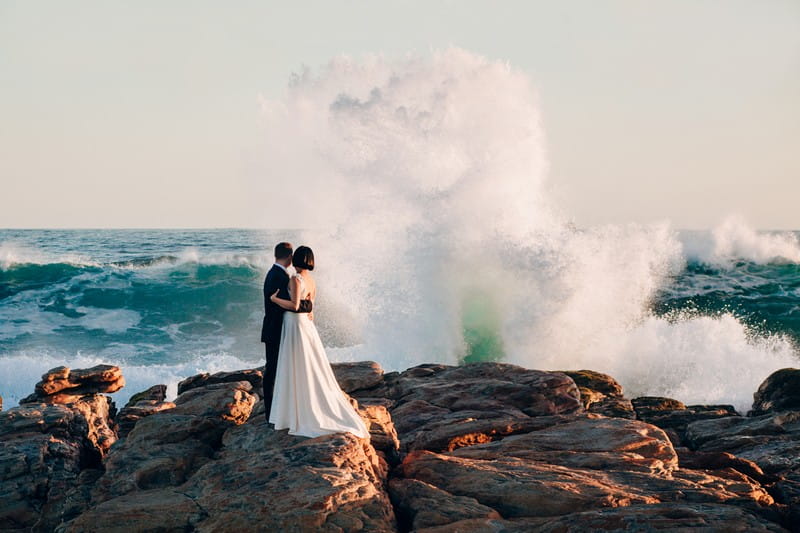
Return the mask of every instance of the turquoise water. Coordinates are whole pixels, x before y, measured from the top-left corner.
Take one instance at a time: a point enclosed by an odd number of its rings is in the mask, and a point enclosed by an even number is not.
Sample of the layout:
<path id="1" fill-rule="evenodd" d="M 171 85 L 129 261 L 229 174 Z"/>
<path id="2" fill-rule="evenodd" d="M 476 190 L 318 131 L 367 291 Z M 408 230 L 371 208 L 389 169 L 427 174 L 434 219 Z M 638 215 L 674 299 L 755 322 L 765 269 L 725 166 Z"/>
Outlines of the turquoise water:
<path id="1" fill-rule="evenodd" d="M 277 239 L 297 240 L 297 233 L 243 230 L 0 230 L 0 392 L 10 403 L 29 392 L 40 373 L 57 364 L 86 365 L 104 361 L 125 365 L 129 394 L 157 382 L 172 382 L 201 370 L 219 370 L 263 364 L 263 346 L 258 342 L 263 308 L 261 289 L 264 274 L 272 262 L 271 248 Z M 687 259 L 683 269 L 669 276 L 652 301 L 650 313 L 679 320 L 688 316 L 733 314 L 753 336 L 781 335 L 800 345 L 800 264 L 736 261 L 717 266 L 698 259 Z M 461 301 L 465 361 L 503 360 L 506 348 L 501 335 L 501 310 L 491 307 L 491 294 L 475 290 Z M 327 345 L 337 344 L 337 334 L 322 305 L 319 321 Z"/>

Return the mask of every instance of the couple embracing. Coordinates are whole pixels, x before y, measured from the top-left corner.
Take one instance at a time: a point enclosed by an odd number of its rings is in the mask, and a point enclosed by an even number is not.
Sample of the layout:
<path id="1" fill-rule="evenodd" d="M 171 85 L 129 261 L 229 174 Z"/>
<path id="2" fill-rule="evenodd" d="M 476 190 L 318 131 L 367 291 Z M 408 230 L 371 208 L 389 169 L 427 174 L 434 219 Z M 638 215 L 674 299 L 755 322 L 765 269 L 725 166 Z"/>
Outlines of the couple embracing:
<path id="1" fill-rule="evenodd" d="M 338 385 L 313 320 L 313 307 L 316 296 L 316 283 L 311 273 L 314 268 L 314 255 L 310 248 L 301 245 L 294 253 L 290 243 L 282 242 L 275 246 L 275 263 L 268 273 L 263 287 L 265 312 L 261 336 L 266 348 L 266 364 L 263 379 L 263 390 L 266 419 L 276 430 L 287 429 L 291 435 L 314 437 L 332 433 L 349 432 L 361 438 L 369 438 L 367 427 Z M 295 270 L 290 274 L 290 266 Z"/>

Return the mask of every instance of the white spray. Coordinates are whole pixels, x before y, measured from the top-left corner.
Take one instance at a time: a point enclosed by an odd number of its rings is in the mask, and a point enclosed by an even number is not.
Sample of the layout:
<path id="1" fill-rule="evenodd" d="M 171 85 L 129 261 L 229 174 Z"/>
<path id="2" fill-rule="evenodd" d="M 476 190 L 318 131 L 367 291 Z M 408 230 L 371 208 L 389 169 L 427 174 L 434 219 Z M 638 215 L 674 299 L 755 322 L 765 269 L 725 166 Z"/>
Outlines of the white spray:
<path id="1" fill-rule="evenodd" d="M 296 218 L 287 222 L 287 227 L 311 227 L 304 241 L 316 250 L 320 288 L 320 320 L 331 344 L 358 344 L 357 349 L 333 350 L 333 358 L 371 358 L 394 370 L 425 362 L 458 363 L 471 349 L 465 341 L 465 316 L 499 335 L 504 360 L 532 368 L 551 369 L 589 368 L 613 374 L 634 394 L 671 394 L 689 402 L 730 402 L 746 407 L 756 386 L 770 371 L 795 362 L 790 344 L 777 338 L 753 340 L 732 316 L 669 321 L 651 316 L 648 309 L 656 290 L 685 265 L 681 242 L 669 224 L 607 226 L 578 230 L 571 228 L 547 193 L 545 145 L 536 95 L 527 76 L 504 63 L 491 61 L 456 48 L 430 55 L 393 60 L 373 57 L 360 61 L 338 58 L 316 75 L 306 72 L 296 77 L 282 100 L 264 102 L 269 178 L 263 178 L 261 198 L 281 180 Z"/>

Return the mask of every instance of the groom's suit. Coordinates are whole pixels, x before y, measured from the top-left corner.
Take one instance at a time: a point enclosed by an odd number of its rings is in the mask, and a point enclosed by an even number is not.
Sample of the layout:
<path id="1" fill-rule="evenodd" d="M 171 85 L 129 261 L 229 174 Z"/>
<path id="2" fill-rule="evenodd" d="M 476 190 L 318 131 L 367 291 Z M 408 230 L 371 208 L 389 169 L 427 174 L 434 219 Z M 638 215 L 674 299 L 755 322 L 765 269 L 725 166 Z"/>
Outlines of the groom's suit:
<path id="1" fill-rule="evenodd" d="M 266 355 L 266 363 L 263 378 L 263 396 L 266 420 L 269 420 L 279 352 L 283 321 L 283 317 L 285 310 L 270 300 L 272 294 L 279 290 L 278 297 L 282 299 L 290 299 L 288 288 L 289 276 L 286 270 L 275 263 L 268 273 L 265 280 L 263 289 L 265 312 L 262 325 L 261 342 L 265 343 Z M 303 299 L 300 303 L 299 313 L 307 313 L 312 311 L 312 301 Z"/>

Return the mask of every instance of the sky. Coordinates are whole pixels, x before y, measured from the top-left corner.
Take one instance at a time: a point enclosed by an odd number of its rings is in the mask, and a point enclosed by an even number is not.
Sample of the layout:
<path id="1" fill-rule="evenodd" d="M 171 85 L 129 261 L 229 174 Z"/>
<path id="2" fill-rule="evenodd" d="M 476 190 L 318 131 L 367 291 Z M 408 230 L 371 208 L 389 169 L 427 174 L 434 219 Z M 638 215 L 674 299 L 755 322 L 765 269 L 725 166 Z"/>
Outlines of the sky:
<path id="1" fill-rule="evenodd" d="M 252 160 L 261 142 L 259 100 L 280 98 L 294 72 L 321 67 L 338 55 L 383 54 L 390 57 L 457 46 L 527 72 L 537 89 L 546 133 L 550 178 L 560 202 L 578 225 L 669 220 L 678 228 L 709 228 L 729 214 L 738 214 L 760 229 L 800 229 L 800 3 L 795 0 L 699 0 L 421 1 L 215 2 L 194 0 L 157 2 L 0 0 L 0 227 L 250 227 L 263 218 L 245 209 Z"/>

